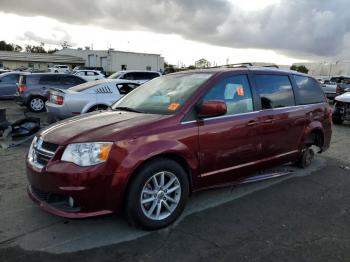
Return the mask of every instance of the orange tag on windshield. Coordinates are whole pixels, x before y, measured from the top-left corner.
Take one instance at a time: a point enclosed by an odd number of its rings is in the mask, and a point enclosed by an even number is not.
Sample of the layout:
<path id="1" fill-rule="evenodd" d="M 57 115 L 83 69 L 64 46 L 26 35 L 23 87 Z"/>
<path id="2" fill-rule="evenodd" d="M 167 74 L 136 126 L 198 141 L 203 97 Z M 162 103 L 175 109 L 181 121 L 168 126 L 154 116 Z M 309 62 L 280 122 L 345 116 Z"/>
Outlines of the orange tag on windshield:
<path id="1" fill-rule="evenodd" d="M 168 106 L 168 110 L 175 111 L 179 106 L 179 104 L 177 103 L 172 103 Z"/>
<path id="2" fill-rule="evenodd" d="M 239 97 L 240 96 L 244 96 L 244 90 L 242 86 L 238 86 L 236 89 L 236 91 Z"/>

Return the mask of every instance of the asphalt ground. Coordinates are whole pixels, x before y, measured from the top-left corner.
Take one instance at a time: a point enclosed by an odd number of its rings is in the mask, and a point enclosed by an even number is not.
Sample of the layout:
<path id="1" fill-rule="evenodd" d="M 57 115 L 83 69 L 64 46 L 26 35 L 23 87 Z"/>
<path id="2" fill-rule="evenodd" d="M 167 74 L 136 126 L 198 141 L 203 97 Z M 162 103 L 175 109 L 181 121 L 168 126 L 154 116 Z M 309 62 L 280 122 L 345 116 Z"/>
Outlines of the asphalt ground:
<path id="1" fill-rule="evenodd" d="M 205 191 L 192 195 L 183 215 L 175 224 L 165 229 L 153 232 L 142 231 L 130 227 L 121 215 L 115 215 L 77 220 L 70 220 L 54 216 L 43 211 L 28 198 L 25 189 L 27 183 L 24 170 L 25 156 L 29 143 L 6 150 L 0 150 L 0 261 L 350 261 L 350 193 L 348 189 L 350 185 L 350 123 L 340 126 L 334 126 L 331 148 L 322 155 L 318 155 L 312 166 L 306 169 L 300 169 L 292 167 L 280 167 L 294 170 L 293 174 L 285 177 L 256 183 Z M 10 122 L 22 117 L 24 109 L 19 107 L 11 101 L 0 101 L 0 107 L 7 107 Z M 47 116 L 43 113 L 39 115 L 44 123 Z"/>

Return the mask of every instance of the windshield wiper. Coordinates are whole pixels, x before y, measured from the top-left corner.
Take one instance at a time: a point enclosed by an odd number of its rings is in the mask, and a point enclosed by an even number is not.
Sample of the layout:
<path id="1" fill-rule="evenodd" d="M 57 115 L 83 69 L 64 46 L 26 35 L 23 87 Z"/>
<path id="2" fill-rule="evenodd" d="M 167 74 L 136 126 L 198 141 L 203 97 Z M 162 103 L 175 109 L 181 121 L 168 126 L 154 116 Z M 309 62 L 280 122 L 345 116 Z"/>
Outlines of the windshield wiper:
<path id="1" fill-rule="evenodd" d="M 119 110 L 133 112 L 139 113 L 143 113 L 144 112 L 128 107 L 116 107 L 112 109 L 115 110 Z"/>

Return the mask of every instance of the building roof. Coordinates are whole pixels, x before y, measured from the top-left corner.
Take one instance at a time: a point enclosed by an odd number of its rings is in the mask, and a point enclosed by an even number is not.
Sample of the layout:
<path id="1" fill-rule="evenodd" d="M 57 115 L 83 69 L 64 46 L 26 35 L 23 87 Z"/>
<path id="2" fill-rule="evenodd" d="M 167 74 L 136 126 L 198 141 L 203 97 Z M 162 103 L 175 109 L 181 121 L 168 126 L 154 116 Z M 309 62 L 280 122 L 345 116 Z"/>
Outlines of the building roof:
<path id="1" fill-rule="evenodd" d="M 135 52 L 131 51 L 123 51 L 112 49 L 103 50 L 87 49 L 82 49 L 64 48 L 66 49 L 62 49 L 55 52 L 56 54 L 63 53 L 66 51 L 71 52 L 91 53 L 98 52 L 104 52 L 109 53 L 107 52 L 114 53 L 124 53 L 131 54 L 144 55 L 148 55 L 161 56 L 160 54 L 152 53 Z"/>
<path id="2" fill-rule="evenodd" d="M 85 61 L 80 57 L 73 56 L 67 55 L 52 54 L 38 53 L 17 52 L 5 51 L 0 51 L 0 61 L 18 61 L 37 62 L 58 63 L 62 63 L 62 64 L 66 63 L 73 64 L 85 64 Z"/>

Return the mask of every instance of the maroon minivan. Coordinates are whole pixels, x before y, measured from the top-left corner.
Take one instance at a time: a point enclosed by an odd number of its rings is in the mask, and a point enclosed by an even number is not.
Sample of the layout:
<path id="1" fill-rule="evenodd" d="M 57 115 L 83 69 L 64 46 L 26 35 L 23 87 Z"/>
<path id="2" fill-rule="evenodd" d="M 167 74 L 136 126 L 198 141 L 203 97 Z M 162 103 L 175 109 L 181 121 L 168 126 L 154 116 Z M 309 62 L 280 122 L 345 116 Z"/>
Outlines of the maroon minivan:
<path id="1" fill-rule="evenodd" d="M 314 78 L 300 73 L 269 68 L 242 67 L 233 69 L 213 69 L 183 72 L 160 77 L 150 81 L 131 92 L 106 111 L 95 112 L 56 123 L 39 132 L 31 144 L 27 159 L 28 192 L 31 198 L 47 211 L 60 216 L 71 218 L 79 218 L 106 214 L 124 210 L 131 224 L 148 229 L 155 229 L 167 226 L 179 217 L 191 192 L 221 185 L 243 183 L 254 180 L 254 175 L 259 170 L 286 163 L 298 163 L 305 167 L 311 163 L 313 152 L 309 147 L 318 146 L 321 152 L 329 147 L 331 136 L 331 110 L 318 82 Z"/>

